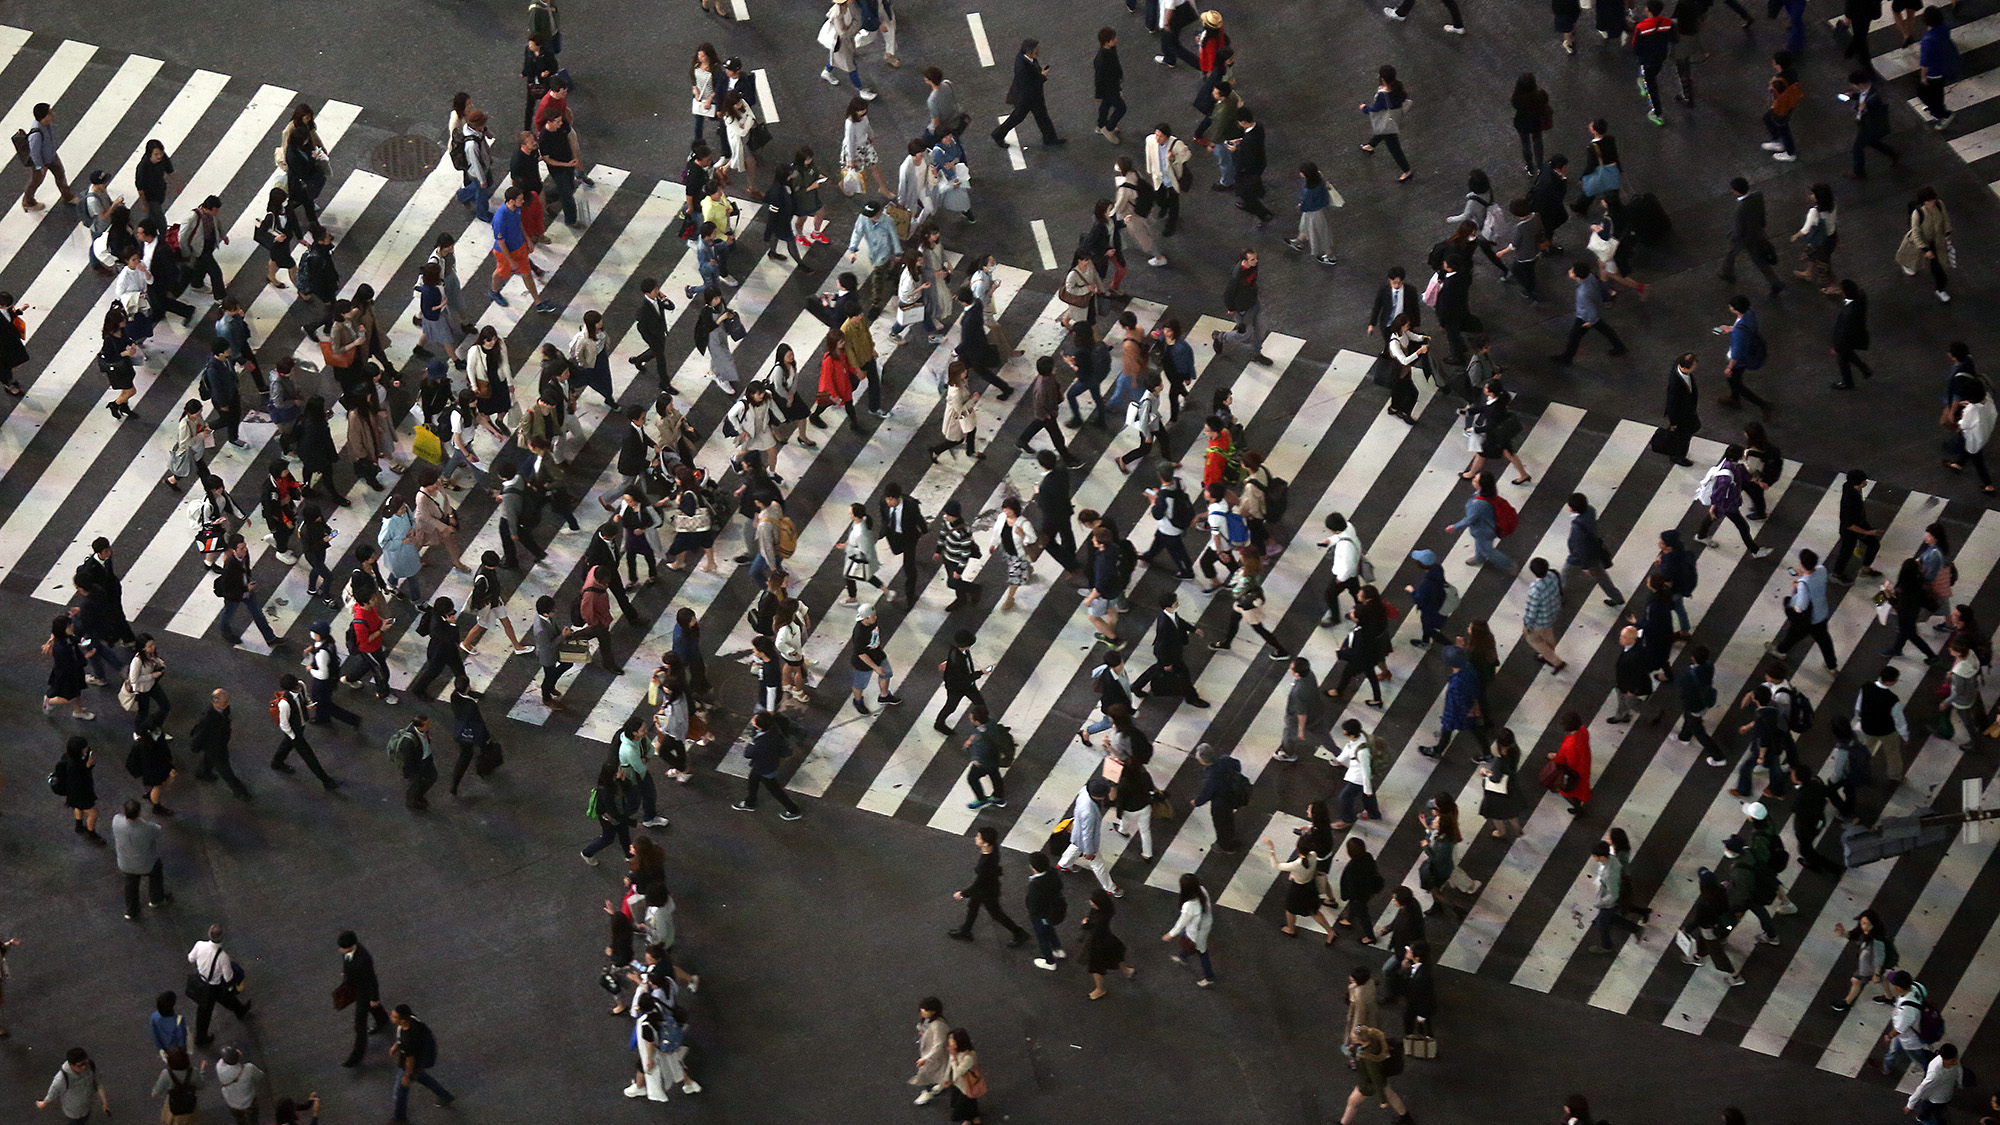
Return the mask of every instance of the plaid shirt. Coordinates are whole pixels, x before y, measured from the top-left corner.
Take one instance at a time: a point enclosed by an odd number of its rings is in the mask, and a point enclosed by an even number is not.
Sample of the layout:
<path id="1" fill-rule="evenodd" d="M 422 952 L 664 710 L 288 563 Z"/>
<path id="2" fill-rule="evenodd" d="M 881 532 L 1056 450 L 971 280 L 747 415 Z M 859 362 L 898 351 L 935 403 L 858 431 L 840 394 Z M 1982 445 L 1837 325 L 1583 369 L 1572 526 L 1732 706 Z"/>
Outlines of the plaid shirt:
<path id="1" fill-rule="evenodd" d="M 1558 575 L 1552 570 L 1532 583 L 1529 590 L 1523 618 L 1523 628 L 1534 629 L 1553 628 L 1562 602 L 1562 589 Z"/>

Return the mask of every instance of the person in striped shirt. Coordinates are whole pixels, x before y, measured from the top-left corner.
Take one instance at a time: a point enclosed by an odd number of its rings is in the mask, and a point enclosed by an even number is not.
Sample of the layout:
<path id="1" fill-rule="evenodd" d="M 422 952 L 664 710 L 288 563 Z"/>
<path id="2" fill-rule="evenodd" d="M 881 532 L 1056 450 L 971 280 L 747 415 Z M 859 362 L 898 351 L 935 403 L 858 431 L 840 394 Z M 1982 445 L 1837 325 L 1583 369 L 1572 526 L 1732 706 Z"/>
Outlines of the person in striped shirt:
<path id="1" fill-rule="evenodd" d="M 959 501 L 951 498 L 941 508 L 940 533 L 934 559 L 943 562 L 954 597 L 945 608 L 946 612 L 956 611 L 980 594 L 982 586 L 964 580 L 963 573 L 970 561 L 982 554 L 974 540 L 964 519 Z"/>

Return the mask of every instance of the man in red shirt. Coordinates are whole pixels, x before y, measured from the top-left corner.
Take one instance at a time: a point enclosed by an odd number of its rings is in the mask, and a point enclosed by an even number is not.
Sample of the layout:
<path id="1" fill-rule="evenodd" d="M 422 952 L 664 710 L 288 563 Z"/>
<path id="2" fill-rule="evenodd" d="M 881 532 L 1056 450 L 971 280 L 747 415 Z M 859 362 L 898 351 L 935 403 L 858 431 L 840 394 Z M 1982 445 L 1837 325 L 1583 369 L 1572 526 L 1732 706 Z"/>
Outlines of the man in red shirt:
<path id="1" fill-rule="evenodd" d="M 352 639 L 354 651 L 364 657 L 372 668 L 376 682 L 376 694 L 384 703 L 395 704 L 400 701 L 390 688 L 390 674 L 382 644 L 383 635 L 386 624 L 380 613 L 381 597 L 379 590 L 371 590 L 366 601 L 357 599 L 353 609 Z M 341 681 L 350 687 L 358 688 L 363 685 L 344 676 Z"/>

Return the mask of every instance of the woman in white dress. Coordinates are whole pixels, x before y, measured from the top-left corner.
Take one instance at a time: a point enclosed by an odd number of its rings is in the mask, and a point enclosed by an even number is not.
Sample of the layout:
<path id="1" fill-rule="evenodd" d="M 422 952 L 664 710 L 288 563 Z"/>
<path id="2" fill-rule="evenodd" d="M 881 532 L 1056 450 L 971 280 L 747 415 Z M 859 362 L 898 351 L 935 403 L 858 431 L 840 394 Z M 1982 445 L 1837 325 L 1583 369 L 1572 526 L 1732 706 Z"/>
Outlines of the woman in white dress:
<path id="1" fill-rule="evenodd" d="M 727 133 L 729 156 L 724 166 L 731 176 L 746 185 L 746 194 L 753 199 L 761 199 L 764 193 L 754 187 L 756 164 L 749 140 L 750 131 L 758 122 L 756 113 L 749 102 L 734 92 L 724 93 L 719 104 L 718 113 Z"/>
<path id="2" fill-rule="evenodd" d="M 919 253 L 913 249 L 905 253 L 897 276 L 898 282 L 895 326 L 891 331 L 891 337 L 900 343 L 906 330 L 913 325 L 921 325 L 921 332 L 927 335 L 936 335 L 937 328 L 928 311 L 925 291 L 930 288 L 931 280 L 923 270 Z"/>
<path id="3" fill-rule="evenodd" d="M 858 96 L 851 99 L 846 112 L 841 154 L 843 168 L 855 172 L 858 178 L 859 190 L 865 190 L 868 180 L 872 177 L 876 190 L 885 196 L 894 198 L 896 194 L 888 188 L 881 172 L 878 153 L 872 139 L 872 126 L 868 119 L 869 109 L 868 101 Z"/>

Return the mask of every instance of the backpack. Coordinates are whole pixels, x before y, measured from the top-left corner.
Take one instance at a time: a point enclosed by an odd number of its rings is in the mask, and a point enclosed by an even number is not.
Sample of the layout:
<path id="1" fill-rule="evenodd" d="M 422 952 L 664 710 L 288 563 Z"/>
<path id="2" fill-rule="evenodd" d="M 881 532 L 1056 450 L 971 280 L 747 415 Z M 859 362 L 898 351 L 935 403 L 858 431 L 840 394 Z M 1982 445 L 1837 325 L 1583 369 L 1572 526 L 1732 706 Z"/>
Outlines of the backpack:
<path id="1" fill-rule="evenodd" d="M 1846 757 L 1846 780 L 1857 786 L 1865 786 L 1872 783 L 1871 764 L 1871 756 L 1861 743 L 1854 742 L 1842 747 Z"/>
<path id="2" fill-rule="evenodd" d="M 777 522 L 777 535 L 778 551 L 781 558 L 789 558 L 795 553 L 798 543 L 798 535 L 796 525 L 790 516 L 780 516 Z"/>
<path id="3" fill-rule="evenodd" d="M 1710 468 L 1700 480 L 1695 496 L 1698 503 L 1706 506 L 1714 503 L 1716 481 L 1721 477 L 1730 475 L 1726 464 L 1718 463 Z"/>
<path id="4" fill-rule="evenodd" d="M 1265 519 L 1267 523 L 1275 523 L 1282 520 L 1288 508 L 1289 500 L 1289 482 L 1282 478 L 1270 477 L 1262 489 L 1265 501 Z"/>
<path id="5" fill-rule="evenodd" d="M 32 168 L 33 164 L 28 137 L 26 130 L 17 130 L 12 136 L 12 142 L 15 150 L 17 162 L 24 168 Z"/>
<path id="6" fill-rule="evenodd" d="M 1794 734 L 1801 734 L 1810 730 L 1814 719 L 1814 709 L 1810 700 L 1798 689 L 1789 690 L 1790 702 L 1787 718 L 1787 727 Z"/>
<path id="7" fill-rule="evenodd" d="M 1163 518 L 1175 527 L 1186 528 L 1189 524 L 1189 514 L 1190 502 L 1183 491 L 1178 489 L 1162 490 L 1158 497 L 1153 512 L 1156 519 Z"/>
<path id="8" fill-rule="evenodd" d="M 1128 540 L 1121 539 L 1116 546 L 1114 555 L 1116 574 L 1121 587 L 1129 582 L 1137 562 L 1137 552 Z"/>
<path id="9" fill-rule="evenodd" d="M 1017 744 L 1008 727 L 998 722 L 993 722 L 986 728 L 985 735 L 993 750 L 995 763 L 1002 768 L 1010 767 L 1014 762 L 1017 750 Z"/>
<path id="10" fill-rule="evenodd" d="M 417 636 L 428 637 L 431 631 L 433 622 L 433 612 L 430 606 L 424 606 L 420 613 L 414 628 Z"/>
<path id="11" fill-rule="evenodd" d="M 1741 365 L 1746 369 L 1757 370 L 1764 366 L 1768 358 L 1768 346 L 1760 330 L 1749 335 L 1745 348 L 1745 357 Z"/>
<path id="12" fill-rule="evenodd" d="M 453 168 L 462 172 L 469 170 L 469 163 L 464 147 L 466 137 L 461 129 L 455 128 L 451 131 L 447 155 Z"/>
<path id="13" fill-rule="evenodd" d="M 1384 1037 L 1388 1051 L 1388 1055 L 1381 1064 L 1383 1078 L 1399 1077 L 1404 1071 L 1405 1054 L 1402 1042 Z"/>
<path id="14" fill-rule="evenodd" d="M 274 692 L 269 702 L 268 711 L 271 720 L 275 726 L 281 726 L 281 702 L 285 699 L 286 693 L 281 689 Z"/>
<path id="15" fill-rule="evenodd" d="M 386 748 L 387 755 L 391 761 L 400 764 L 404 762 L 409 752 L 408 748 L 412 733 L 409 727 L 398 729 L 390 738 Z"/>
<path id="16" fill-rule="evenodd" d="M 1369 775 L 1372 789 L 1379 792 L 1382 783 L 1386 776 L 1388 754 L 1385 742 L 1370 735 L 1367 739 L 1367 751 L 1369 755 Z"/>
<path id="17" fill-rule="evenodd" d="M 47 784 L 52 794 L 61 797 L 67 797 L 69 786 L 66 767 L 67 755 L 59 758 L 47 776 Z"/>
<path id="18" fill-rule="evenodd" d="M 1455 612 L 1461 604 L 1461 595 L 1459 590 L 1448 581 L 1443 584 L 1443 597 L 1440 609 L 1441 613 L 1448 616 Z"/>
<path id="19" fill-rule="evenodd" d="M 1513 217 L 1509 211 L 1501 206 L 1497 198 L 1487 205 L 1479 235 L 1482 240 L 1496 244 L 1510 233 Z"/>
<path id="20" fill-rule="evenodd" d="M 1927 1045 L 1939 1042 L 1944 1037 L 1945 1027 L 1941 1012 L 1928 1001 L 1927 991 L 1920 985 L 1913 985 L 1911 992 L 1898 1001 L 1898 1006 L 1910 1005 L 1918 1008 L 1918 1015 L 1914 1025 L 1914 1029 L 1920 1041 Z"/>
<path id="21" fill-rule="evenodd" d="M 197 1113 L 198 1106 L 195 1089 L 192 1083 L 192 1071 L 189 1076 L 190 1081 L 184 1082 L 169 1070 L 170 1087 L 167 1100 L 167 1110 L 175 1116 Z"/>
<path id="22" fill-rule="evenodd" d="M 1250 536 L 1246 520 L 1238 512 L 1231 510 L 1223 514 L 1223 530 L 1226 538 L 1231 546 L 1239 547 L 1249 544 Z"/>
<path id="23" fill-rule="evenodd" d="M 1495 519 L 1496 534 L 1498 538 L 1505 538 L 1510 535 L 1518 528 L 1519 520 L 1518 512 L 1506 499 L 1496 496 L 1481 496 L 1493 508 Z"/>
<path id="24" fill-rule="evenodd" d="M 551 6 L 538 3 L 529 3 L 528 10 L 531 35 L 540 34 L 553 50 L 555 38 L 559 35 L 555 9 Z"/>
<path id="25" fill-rule="evenodd" d="M 1251 802 L 1252 787 L 1248 777 L 1239 770 L 1229 776 L 1227 797 L 1232 808 L 1243 808 Z"/>

